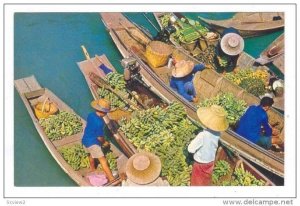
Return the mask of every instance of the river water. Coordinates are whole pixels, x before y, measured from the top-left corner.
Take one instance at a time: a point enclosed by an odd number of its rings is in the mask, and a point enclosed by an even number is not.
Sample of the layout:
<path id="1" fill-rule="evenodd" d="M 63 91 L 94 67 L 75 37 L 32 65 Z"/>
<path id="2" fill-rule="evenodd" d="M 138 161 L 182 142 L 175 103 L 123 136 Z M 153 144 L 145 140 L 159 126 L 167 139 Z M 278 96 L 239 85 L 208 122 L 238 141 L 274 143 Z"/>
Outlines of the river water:
<path id="1" fill-rule="evenodd" d="M 90 103 L 93 99 L 87 86 L 84 78 L 76 64 L 76 63 L 85 59 L 80 46 L 84 44 L 91 56 L 105 54 L 118 71 L 122 73 L 122 68 L 120 64 L 121 56 L 105 29 L 98 13 L 15 13 L 14 20 L 14 80 L 32 75 L 34 75 L 42 87 L 48 88 L 75 110 L 79 115 L 86 119 L 88 113 L 92 111 Z M 31 119 L 17 91 L 14 88 L 14 186 L 77 186 L 60 167 L 52 157 L 43 143 L 33 124 Z M 258 57 L 261 51 L 284 31 L 279 31 L 271 34 L 253 38 L 245 39 L 245 51 L 255 57 Z M 127 17 L 131 20 L 149 30 L 152 35 L 156 35 L 156 30 L 151 26 L 142 13 L 126 13 Z M 215 19 L 230 18 L 234 13 L 185 13 L 188 17 L 195 18 L 198 16 Z M 158 27 L 151 13 L 146 13 L 147 17 L 153 21 L 158 29 Z M 274 71 L 277 69 L 273 67 Z"/>

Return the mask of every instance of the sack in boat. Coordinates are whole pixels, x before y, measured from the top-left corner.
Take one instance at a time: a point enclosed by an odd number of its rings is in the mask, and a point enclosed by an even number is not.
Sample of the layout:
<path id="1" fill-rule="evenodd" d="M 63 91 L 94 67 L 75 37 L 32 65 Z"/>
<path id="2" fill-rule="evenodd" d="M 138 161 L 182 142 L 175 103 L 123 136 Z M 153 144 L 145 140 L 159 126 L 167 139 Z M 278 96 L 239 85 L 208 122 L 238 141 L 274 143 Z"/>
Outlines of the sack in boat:
<path id="1" fill-rule="evenodd" d="M 46 118 L 50 115 L 55 114 L 58 110 L 57 106 L 52 102 L 51 101 L 50 103 L 48 98 L 43 101 L 45 102 L 39 102 L 35 105 L 34 109 L 36 117 L 39 119 Z"/>
<path id="2" fill-rule="evenodd" d="M 172 48 L 168 44 L 158 41 L 153 41 L 147 45 L 146 50 L 145 56 L 150 66 L 155 68 L 166 65 L 169 57 L 172 52 Z"/>

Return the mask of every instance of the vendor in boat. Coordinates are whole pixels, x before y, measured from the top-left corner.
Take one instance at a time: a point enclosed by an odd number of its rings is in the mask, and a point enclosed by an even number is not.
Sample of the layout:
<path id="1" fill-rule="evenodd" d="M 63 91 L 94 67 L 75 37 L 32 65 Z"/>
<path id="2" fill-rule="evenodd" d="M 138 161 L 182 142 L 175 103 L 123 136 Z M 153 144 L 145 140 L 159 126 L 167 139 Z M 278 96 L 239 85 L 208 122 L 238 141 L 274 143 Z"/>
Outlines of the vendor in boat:
<path id="1" fill-rule="evenodd" d="M 152 153 L 143 151 L 135 154 L 129 158 L 126 164 L 126 168 L 125 175 L 127 179 L 122 181 L 122 186 L 169 186 L 169 185 L 168 181 L 164 180 L 163 178 L 159 177 L 161 172 L 161 162 L 159 158 L 159 157 Z M 123 176 L 122 179 L 126 179 Z"/>
<path id="2" fill-rule="evenodd" d="M 103 71 L 105 75 L 106 75 L 112 72 L 113 71 L 109 68 L 103 63 L 98 55 L 95 55 L 95 60 L 97 63 L 98 66 L 99 64 L 98 68 Z"/>
<path id="3" fill-rule="evenodd" d="M 236 67 L 239 56 L 242 51 L 243 51 L 244 47 L 244 41 L 237 30 L 231 27 L 224 30 L 221 36 L 221 40 L 218 44 L 215 51 L 215 62 L 217 67 L 217 71 L 220 72 L 232 72 Z"/>
<path id="4" fill-rule="evenodd" d="M 109 181 L 113 181 L 114 178 L 110 169 L 107 161 L 101 147 L 109 146 L 109 142 L 104 139 L 104 129 L 105 123 L 103 118 L 110 110 L 110 102 L 104 99 L 97 100 L 91 101 L 91 105 L 96 111 L 89 114 L 87 120 L 87 122 L 82 140 L 82 143 L 88 152 L 89 154 L 90 167 L 91 171 L 96 171 L 94 159 L 98 159 L 101 165 L 103 170 Z"/>
<path id="5" fill-rule="evenodd" d="M 271 127 L 268 120 L 267 111 L 270 109 L 274 102 L 272 98 L 266 96 L 261 99 L 260 105 L 253 105 L 249 107 L 240 119 L 237 127 L 236 132 L 250 141 L 266 149 L 270 149 L 273 144 L 277 144 L 281 142 L 278 136 L 279 134 L 279 130 Z"/>
<path id="6" fill-rule="evenodd" d="M 211 185 L 212 175 L 213 171 L 216 152 L 221 133 L 219 132 L 227 130 L 229 124 L 226 118 L 227 115 L 223 107 L 216 105 L 212 105 L 211 107 L 201 108 L 198 109 L 197 112 L 198 117 L 201 124 L 204 128 L 191 142 L 188 146 L 188 151 L 193 154 L 194 162 L 192 170 L 191 179 L 191 186 L 207 186 Z"/>
<path id="7" fill-rule="evenodd" d="M 205 65 L 203 64 L 199 64 L 195 65 L 192 61 L 188 61 L 182 60 L 176 63 L 174 68 L 172 71 L 172 76 L 170 82 L 170 87 L 176 91 L 187 100 L 191 102 L 197 102 L 196 93 L 193 83 L 193 78 L 195 73 L 199 71 L 201 71 L 205 69 Z"/>

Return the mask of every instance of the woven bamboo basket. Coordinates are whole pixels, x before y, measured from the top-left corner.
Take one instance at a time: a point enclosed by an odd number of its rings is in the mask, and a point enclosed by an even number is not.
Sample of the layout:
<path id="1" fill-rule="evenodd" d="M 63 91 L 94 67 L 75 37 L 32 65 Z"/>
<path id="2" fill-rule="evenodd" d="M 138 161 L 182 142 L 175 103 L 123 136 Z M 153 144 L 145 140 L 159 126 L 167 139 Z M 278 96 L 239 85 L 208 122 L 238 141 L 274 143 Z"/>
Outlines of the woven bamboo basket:
<path id="1" fill-rule="evenodd" d="M 50 102 L 48 98 L 43 101 L 45 102 L 39 102 L 35 105 L 34 109 L 36 117 L 39 119 L 46 118 L 51 115 L 56 113 L 58 110 L 57 106 L 52 102 Z"/>
<path id="2" fill-rule="evenodd" d="M 171 46 L 159 41 L 153 41 L 147 45 L 145 55 L 146 58 L 151 67 L 157 68 L 158 67 L 166 65 L 168 61 L 168 59 L 172 52 L 172 50 Z"/>

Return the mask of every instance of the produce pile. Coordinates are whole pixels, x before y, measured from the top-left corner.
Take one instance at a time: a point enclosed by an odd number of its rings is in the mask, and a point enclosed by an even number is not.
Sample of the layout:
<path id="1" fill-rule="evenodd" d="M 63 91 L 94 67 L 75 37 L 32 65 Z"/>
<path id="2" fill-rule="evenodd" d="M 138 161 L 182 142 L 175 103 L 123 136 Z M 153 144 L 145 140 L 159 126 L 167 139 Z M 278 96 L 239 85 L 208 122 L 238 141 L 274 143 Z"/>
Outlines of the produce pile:
<path id="1" fill-rule="evenodd" d="M 123 75 L 117 72 L 112 72 L 108 74 L 107 74 L 105 79 L 106 81 L 112 88 L 117 90 L 121 92 L 123 95 L 124 96 L 128 97 L 130 95 L 129 94 L 126 90 L 126 83 L 124 79 Z M 102 87 L 99 87 L 97 90 L 98 96 L 99 94 L 99 98 L 104 98 L 110 101 L 112 110 L 118 108 L 125 108 L 127 105 L 122 99 L 115 94 L 108 90 Z M 136 100 L 134 98 L 130 99 L 134 102 L 136 102 Z"/>
<path id="2" fill-rule="evenodd" d="M 70 113 L 66 111 L 62 111 L 55 115 L 51 115 L 47 118 L 43 118 L 39 120 L 40 125 L 42 126 L 46 134 L 51 141 L 59 140 L 66 136 L 68 136 L 76 134 L 83 131 L 83 125 L 80 118 L 76 114 Z"/>
<path id="3" fill-rule="evenodd" d="M 166 177 L 170 184 L 174 186 L 182 186 L 189 185 L 191 170 L 192 166 L 187 164 L 184 152 L 188 144 L 195 136 L 195 134 L 199 128 L 192 124 L 192 123 L 188 118 L 183 106 L 181 104 L 174 102 L 164 109 L 158 106 L 147 110 L 139 111 L 134 112 L 130 120 L 123 119 L 120 123 L 120 129 L 137 148 L 139 150 L 144 150 L 155 154 L 160 157 L 162 164 L 162 176 Z"/>
<path id="4" fill-rule="evenodd" d="M 117 169 L 117 157 L 112 153 L 114 152 L 109 151 L 111 152 L 106 153 L 105 156 L 111 171 L 116 171 Z M 102 167 L 100 163 L 97 168 L 97 169 L 102 170 Z"/>
<path id="5" fill-rule="evenodd" d="M 225 176 L 231 173 L 232 171 L 232 170 L 229 163 L 227 161 L 223 160 L 218 160 L 215 165 L 214 168 L 212 176 L 212 181 L 214 185 L 221 185 L 223 184 L 219 182 L 221 177 Z"/>
<path id="6" fill-rule="evenodd" d="M 237 98 L 231 93 L 227 93 L 221 93 L 216 96 L 209 99 L 206 99 L 199 104 L 198 107 L 208 107 L 215 104 L 223 107 L 227 113 L 227 119 L 230 125 L 233 126 L 240 118 L 244 113 L 247 107 L 247 105 L 245 101 Z"/>
<path id="7" fill-rule="evenodd" d="M 60 148 L 59 151 L 62 155 L 64 159 L 67 163 L 71 165 L 72 168 L 76 171 L 82 168 L 89 168 L 90 164 L 88 155 L 81 144 L 77 144 L 70 147 L 65 146 L 65 147 Z"/>
<path id="8" fill-rule="evenodd" d="M 237 85 L 243 88 L 248 92 L 256 96 L 258 96 L 263 95 L 266 91 L 266 87 L 268 83 L 268 80 L 269 76 L 267 71 L 265 70 L 259 69 L 255 70 L 255 71 L 250 68 L 246 69 L 240 69 L 236 72 L 227 73 L 226 72 L 225 77 Z"/>
<path id="9" fill-rule="evenodd" d="M 172 15 L 169 13 L 163 15 L 159 18 L 161 23 L 163 27 L 164 28 L 168 26 L 170 19 Z"/>
<path id="10" fill-rule="evenodd" d="M 210 65 L 214 68 L 216 68 L 214 57 L 215 55 L 215 46 L 213 45 L 209 45 L 205 51 L 201 52 L 195 56 L 195 58 L 206 65 Z"/>
<path id="11" fill-rule="evenodd" d="M 263 186 L 267 183 L 264 180 L 255 178 L 253 174 L 243 168 L 243 163 L 239 166 L 241 167 L 236 167 L 234 171 L 229 180 L 227 179 L 222 181 L 221 177 L 228 175 L 232 173 L 232 169 L 227 161 L 223 160 L 218 160 L 220 161 L 217 161 L 214 168 L 212 177 L 213 183 L 214 185 L 221 186 Z"/>

